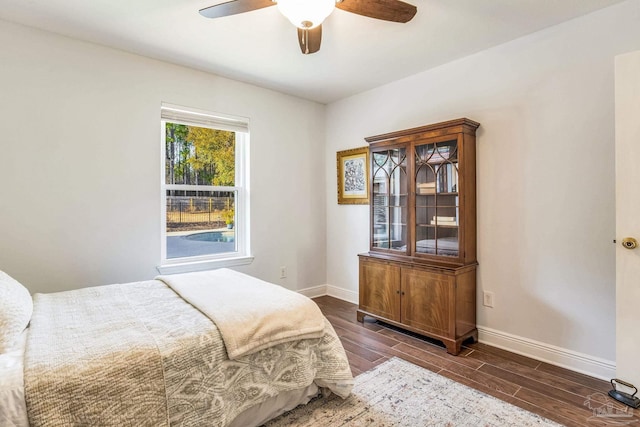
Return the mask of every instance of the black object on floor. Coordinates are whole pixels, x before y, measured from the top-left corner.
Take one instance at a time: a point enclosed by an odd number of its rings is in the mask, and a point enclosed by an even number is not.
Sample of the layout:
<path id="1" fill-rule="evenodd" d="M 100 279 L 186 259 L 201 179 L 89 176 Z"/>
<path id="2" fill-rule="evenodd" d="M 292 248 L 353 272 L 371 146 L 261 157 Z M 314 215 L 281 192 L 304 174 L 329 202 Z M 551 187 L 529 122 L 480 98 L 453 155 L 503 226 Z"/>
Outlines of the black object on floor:
<path id="1" fill-rule="evenodd" d="M 631 384 L 615 378 L 610 381 L 613 389 L 608 393 L 610 397 L 626 405 L 636 409 L 640 407 L 640 398 L 634 396 L 637 394 L 638 390 L 635 386 Z M 616 389 L 616 385 L 618 383 L 630 388 L 634 389 L 634 393 L 631 395 L 622 391 Z"/>

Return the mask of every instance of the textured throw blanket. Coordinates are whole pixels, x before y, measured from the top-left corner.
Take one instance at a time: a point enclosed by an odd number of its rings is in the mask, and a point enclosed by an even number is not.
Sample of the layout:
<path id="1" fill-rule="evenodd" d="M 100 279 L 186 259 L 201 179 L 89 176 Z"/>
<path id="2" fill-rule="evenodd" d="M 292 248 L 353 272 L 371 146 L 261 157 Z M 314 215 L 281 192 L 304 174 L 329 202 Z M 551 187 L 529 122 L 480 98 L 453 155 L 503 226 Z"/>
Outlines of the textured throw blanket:
<path id="1" fill-rule="evenodd" d="M 281 287 L 229 269 L 162 276 L 155 278 L 167 284 L 183 298 L 197 308 L 214 322 L 220 331 L 230 359 L 236 359 L 243 356 L 280 343 L 307 338 L 318 338 L 322 336 L 325 324 L 324 317 L 316 304 L 307 297 Z"/>
<path id="2" fill-rule="evenodd" d="M 120 285 L 112 285 L 52 294 L 34 295 L 34 311 L 27 339 L 24 374 L 27 409 L 30 426 L 227 426 L 243 411 L 283 392 L 303 388 L 314 382 L 344 397 L 349 394 L 353 382 L 344 350 L 327 320 L 321 338 L 283 343 L 234 360 L 229 360 L 218 329 L 211 321 L 160 281 L 147 281 Z"/>

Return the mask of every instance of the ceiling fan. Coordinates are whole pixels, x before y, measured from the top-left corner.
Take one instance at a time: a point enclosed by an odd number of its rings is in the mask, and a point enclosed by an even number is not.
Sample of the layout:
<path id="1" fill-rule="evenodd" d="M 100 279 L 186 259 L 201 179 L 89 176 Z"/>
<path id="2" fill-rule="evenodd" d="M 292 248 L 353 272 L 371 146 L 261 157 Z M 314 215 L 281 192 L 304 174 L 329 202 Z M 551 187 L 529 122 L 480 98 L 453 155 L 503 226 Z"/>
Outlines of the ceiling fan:
<path id="1" fill-rule="evenodd" d="M 208 18 L 217 18 L 251 11 L 271 6 L 277 5 L 281 13 L 291 21 L 297 28 L 299 45 L 303 54 L 311 54 L 317 52 L 320 48 L 322 33 L 322 23 L 336 8 L 353 13 L 364 16 L 392 22 L 405 23 L 411 20 L 418 10 L 415 6 L 399 0 L 234 0 L 212 6 L 199 10 L 200 14 Z"/>

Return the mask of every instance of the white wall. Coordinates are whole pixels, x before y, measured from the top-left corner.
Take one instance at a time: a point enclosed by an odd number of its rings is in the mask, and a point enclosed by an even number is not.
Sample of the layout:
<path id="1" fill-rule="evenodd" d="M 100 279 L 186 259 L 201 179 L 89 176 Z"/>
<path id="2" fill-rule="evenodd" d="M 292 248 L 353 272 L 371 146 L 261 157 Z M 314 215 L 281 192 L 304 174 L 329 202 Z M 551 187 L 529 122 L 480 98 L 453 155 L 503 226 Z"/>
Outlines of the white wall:
<path id="1" fill-rule="evenodd" d="M 338 206 L 335 200 L 335 151 L 366 145 L 364 137 L 466 116 L 481 123 L 477 139 L 478 219 L 478 325 L 488 332 L 494 332 L 517 351 L 525 352 L 539 345 L 545 350 L 536 356 L 567 365 L 586 355 L 587 364 L 572 367 L 601 376 L 611 373 L 615 354 L 615 272 L 614 249 L 615 227 L 614 192 L 614 55 L 640 47 L 640 1 L 632 0 L 327 106 L 326 160 L 327 188 L 327 281 L 355 299 L 358 285 L 357 254 L 368 250 L 368 206 Z M 495 308 L 485 308 L 480 302 L 483 289 L 495 292 Z M 558 360 L 551 360 L 556 349 L 563 356 Z"/>
<path id="2" fill-rule="evenodd" d="M 26 285 L 34 293 L 153 278 L 160 259 L 160 104 L 165 102 L 250 118 L 251 142 L 251 225 L 254 264 L 240 269 L 295 290 L 326 283 L 325 246 L 324 151 L 324 106 L 238 82 L 99 46 L 0 21 L 0 153 L 0 268 Z M 279 280 L 279 266 L 288 266 L 288 279 Z"/>

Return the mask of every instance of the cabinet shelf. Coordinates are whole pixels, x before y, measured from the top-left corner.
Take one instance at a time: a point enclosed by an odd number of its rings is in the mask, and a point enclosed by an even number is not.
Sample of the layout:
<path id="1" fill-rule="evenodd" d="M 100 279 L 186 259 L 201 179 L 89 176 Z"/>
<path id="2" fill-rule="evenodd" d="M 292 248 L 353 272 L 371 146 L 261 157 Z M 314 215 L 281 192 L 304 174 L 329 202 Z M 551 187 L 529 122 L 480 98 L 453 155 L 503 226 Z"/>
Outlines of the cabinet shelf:
<path id="1" fill-rule="evenodd" d="M 440 165 L 449 163 L 456 164 L 458 163 L 458 159 L 453 157 L 452 158 L 448 158 L 440 160 L 433 160 L 431 159 L 428 161 L 421 164 L 427 164 L 432 166 L 434 165 L 438 166 Z"/>
<path id="2" fill-rule="evenodd" d="M 432 196 L 430 197 L 437 196 L 457 196 L 460 194 L 457 192 L 439 192 L 433 193 L 423 194 L 416 192 L 416 196 L 421 197 L 427 197 Z"/>
<path id="3" fill-rule="evenodd" d="M 405 197 L 409 195 L 406 193 L 396 194 L 392 193 L 380 192 L 373 192 L 371 193 L 375 196 L 394 197 Z"/>

